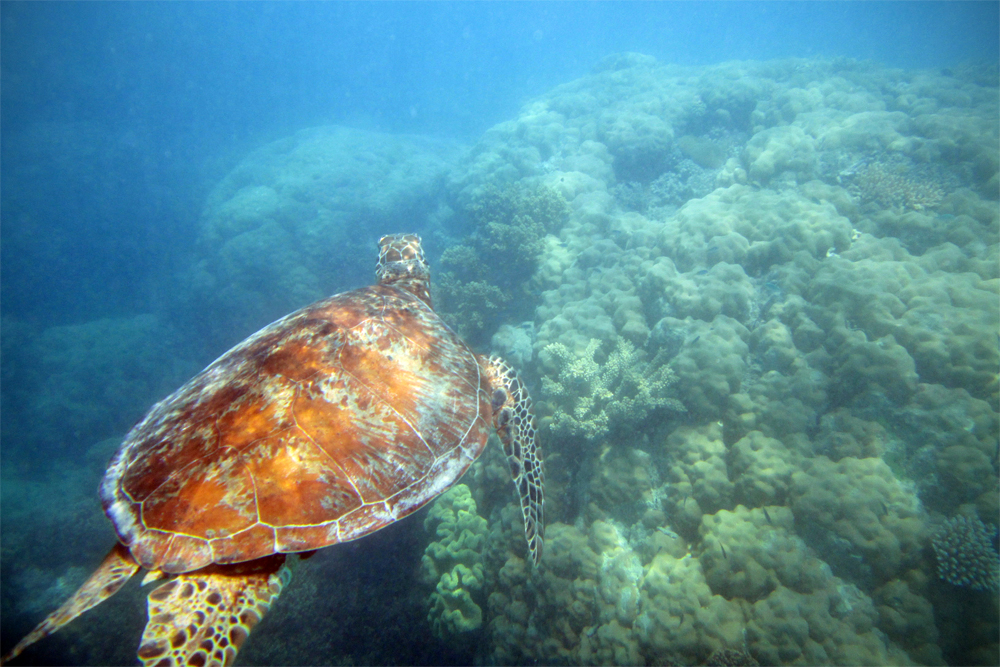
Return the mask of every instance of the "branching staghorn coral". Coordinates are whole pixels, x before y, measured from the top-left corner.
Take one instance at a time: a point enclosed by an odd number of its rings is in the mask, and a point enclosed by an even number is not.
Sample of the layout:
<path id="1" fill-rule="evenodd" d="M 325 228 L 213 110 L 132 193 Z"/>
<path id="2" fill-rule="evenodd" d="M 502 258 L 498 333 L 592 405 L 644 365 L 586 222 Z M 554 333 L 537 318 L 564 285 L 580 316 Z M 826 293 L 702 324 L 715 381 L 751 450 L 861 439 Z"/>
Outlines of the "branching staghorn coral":
<path id="1" fill-rule="evenodd" d="M 980 590 L 997 591 L 1000 587 L 1000 557 L 992 544 L 992 539 L 996 531 L 995 527 L 988 527 L 979 519 L 959 515 L 946 521 L 934 536 L 932 543 L 937 559 L 940 578 L 954 585 Z"/>
<path id="2" fill-rule="evenodd" d="M 594 358 L 602 342 L 592 338 L 581 356 L 576 356 L 562 343 L 546 345 L 542 352 L 543 359 L 552 372 L 542 377 L 542 393 L 557 405 L 551 424 L 552 434 L 597 440 L 616 430 L 637 424 L 659 409 L 668 409 L 680 412 L 685 410 L 682 403 L 667 394 L 675 379 L 672 371 L 667 365 L 643 361 L 644 353 L 624 338 L 619 337 L 603 365 Z"/>

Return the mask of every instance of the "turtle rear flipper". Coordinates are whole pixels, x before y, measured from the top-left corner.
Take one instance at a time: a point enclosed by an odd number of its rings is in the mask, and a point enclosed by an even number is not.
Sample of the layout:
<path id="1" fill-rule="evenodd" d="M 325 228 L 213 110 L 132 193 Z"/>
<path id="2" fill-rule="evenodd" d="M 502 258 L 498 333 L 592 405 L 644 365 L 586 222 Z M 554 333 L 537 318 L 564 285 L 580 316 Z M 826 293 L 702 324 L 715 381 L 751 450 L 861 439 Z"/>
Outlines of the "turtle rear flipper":
<path id="1" fill-rule="evenodd" d="M 94 573 L 90 577 L 65 603 L 47 617 L 26 636 L 6 655 L 0 660 L 0 664 L 6 663 L 14 658 L 30 645 L 49 635 L 117 592 L 135 573 L 140 568 L 127 548 L 117 543 Z"/>
<path id="2" fill-rule="evenodd" d="M 141 639 L 138 655 L 144 665 L 171 666 L 220 666 L 232 664 L 240 647 L 291 578 L 291 571 L 285 564 L 283 554 L 237 565 L 213 566 L 190 573 L 179 575 L 155 589 L 148 596 L 148 622 Z"/>
<path id="3" fill-rule="evenodd" d="M 544 477 L 540 450 L 536 443 L 536 434 L 530 398 L 527 389 L 510 366 L 499 357 L 490 357 L 485 364 L 493 388 L 492 405 L 494 426 L 501 440 L 515 486 L 519 495 L 525 527 L 525 534 L 533 564 L 538 565 L 541 560 L 544 529 L 543 517 L 544 501 Z"/>

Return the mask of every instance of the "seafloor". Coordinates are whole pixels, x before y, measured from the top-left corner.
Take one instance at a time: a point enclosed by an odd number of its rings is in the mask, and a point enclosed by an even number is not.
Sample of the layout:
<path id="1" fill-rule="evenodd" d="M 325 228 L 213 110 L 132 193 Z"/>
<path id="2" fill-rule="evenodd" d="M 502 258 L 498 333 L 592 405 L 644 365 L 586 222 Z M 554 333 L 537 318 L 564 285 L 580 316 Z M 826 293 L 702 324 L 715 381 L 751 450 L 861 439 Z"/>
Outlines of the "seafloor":
<path id="1" fill-rule="evenodd" d="M 944 71 L 903 71 L 852 60 L 748 62 L 686 68 L 627 53 L 601 61 L 590 74 L 527 103 L 517 117 L 491 129 L 473 146 L 335 127 L 307 129 L 253 152 L 211 191 L 189 263 L 165 281 L 171 294 L 160 311 L 44 329 L 9 318 L 3 321 L 2 639 L 4 651 L 81 582 L 114 540 L 94 493 L 102 468 L 128 426 L 150 405 L 225 348 L 270 320 L 326 294 L 370 282 L 380 234 L 407 231 L 421 233 L 433 264 L 436 307 L 479 351 L 500 353 L 521 370 L 534 395 L 547 474 L 546 537 L 542 565 L 531 569 L 502 454 L 492 445 L 457 487 L 428 510 L 357 543 L 329 548 L 299 565 L 294 580 L 238 657 L 242 664 L 544 663 L 549 664 L 998 664 L 998 334 L 1000 327 L 998 68 L 970 66 Z M 145 619 L 144 591 L 136 583 L 22 657 L 20 663 L 129 663 Z"/>

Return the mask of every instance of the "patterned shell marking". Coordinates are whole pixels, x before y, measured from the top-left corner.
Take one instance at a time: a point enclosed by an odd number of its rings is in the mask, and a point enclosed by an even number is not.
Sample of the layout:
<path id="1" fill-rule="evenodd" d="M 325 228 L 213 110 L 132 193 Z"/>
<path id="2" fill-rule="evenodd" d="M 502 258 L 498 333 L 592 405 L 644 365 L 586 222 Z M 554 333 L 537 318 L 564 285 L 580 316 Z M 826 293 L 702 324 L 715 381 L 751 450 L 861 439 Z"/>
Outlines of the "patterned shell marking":
<path id="1" fill-rule="evenodd" d="M 453 483 L 482 452 L 491 424 L 490 387 L 474 354 L 423 301 L 406 291 L 389 286 L 373 286 L 329 298 L 281 319 L 235 348 L 158 405 L 131 431 L 110 466 L 101 487 L 101 500 L 120 537 L 143 567 L 171 572 L 187 572 L 212 563 L 236 563 L 281 552 L 305 551 L 359 538 L 413 512 Z"/>

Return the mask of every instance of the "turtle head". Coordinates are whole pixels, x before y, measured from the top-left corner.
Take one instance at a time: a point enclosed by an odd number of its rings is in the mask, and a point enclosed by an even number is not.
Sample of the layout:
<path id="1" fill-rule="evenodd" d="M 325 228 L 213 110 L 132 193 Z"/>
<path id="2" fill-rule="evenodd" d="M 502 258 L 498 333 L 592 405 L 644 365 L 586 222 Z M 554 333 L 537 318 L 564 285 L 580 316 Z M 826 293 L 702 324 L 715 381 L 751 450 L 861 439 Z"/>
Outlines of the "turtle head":
<path id="1" fill-rule="evenodd" d="M 381 285 L 398 287 L 411 292 L 431 307 L 431 302 L 429 285 L 430 271 L 422 250 L 420 237 L 415 234 L 395 234 L 383 236 L 379 242 L 380 251 L 376 272 L 377 283 Z"/>

